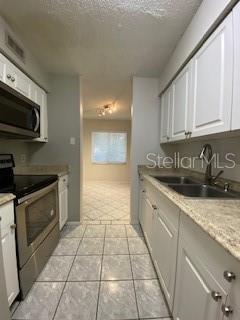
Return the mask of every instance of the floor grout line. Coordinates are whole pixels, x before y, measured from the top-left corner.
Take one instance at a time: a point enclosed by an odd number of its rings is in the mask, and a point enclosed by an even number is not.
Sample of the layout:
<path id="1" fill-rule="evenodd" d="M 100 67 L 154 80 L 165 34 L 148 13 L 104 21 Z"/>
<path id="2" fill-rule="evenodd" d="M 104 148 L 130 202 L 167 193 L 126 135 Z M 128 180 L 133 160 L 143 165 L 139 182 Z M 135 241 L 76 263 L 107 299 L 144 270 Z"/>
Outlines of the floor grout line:
<path id="1" fill-rule="evenodd" d="M 80 239 L 79 245 L 78 245 L 75 256 L 74 257 L 73 261 L 71 265 L 67 276 L 66 279 L 65 283 L 63 287 L 62 292 L 61 294 L 55 310 L 54 314 L 52 318 L 52 320 L 54 320 L 55 316 L 56 316 L 57 310 L 60 304 L 60 302 L 62 298 L 64 291 L 68 282 L 68 280 L 70 273 L 72 269 L 77 256 L 77 253 L 81 243 L 84 235 L 86 231 L 86 226 L 83 233 L 83 235 Z"/>
<path id="2" fill-rule="evenodd" d="M 101 286 L 102 272 L 103 262 L 104 252 L 105 244 L 106 228 L 106 224 L 105 226 L 104 239 L 103 243 L 103 247 L 102 256 L 100 270 L 100 278 L 99 283 L 98 294 L 97 303 L 96 310 L 96 314 L 95 319 L 97 320 L 98 316 L 99 306 L 100 294 Z"/>
<path id="3" fill-rule="evenodd" d="M 130 265 L 131 269 L 132 277 L 133 286 L 135 298 L 137 311 L 138 317 L 139 320 L 140 316 L 138 304 L 136 290 L 134 280 L 133 268 L 131 259 L 130 250 L 128 238 L 127 237 L 127 242 L 129 254 Z M 127 229 L 125 225 L 125 231 L 127 235 Z"/>

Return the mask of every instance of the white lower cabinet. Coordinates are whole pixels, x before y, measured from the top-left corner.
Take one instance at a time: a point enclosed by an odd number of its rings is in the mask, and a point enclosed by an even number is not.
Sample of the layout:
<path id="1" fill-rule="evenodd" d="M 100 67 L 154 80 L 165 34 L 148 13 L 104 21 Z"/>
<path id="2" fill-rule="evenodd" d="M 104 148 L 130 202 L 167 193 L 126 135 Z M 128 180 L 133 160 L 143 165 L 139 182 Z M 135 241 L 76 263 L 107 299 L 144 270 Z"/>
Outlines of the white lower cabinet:
<path id="1" fill-rule="evenodd" d="M 154 211 L 155 213 L 153 221 L 152 235 L 153 251 L 152 255 L 155 267 L 167 301 L 171 311 L 173 310 L 174 292 L 177 256 L 178 234 L 178 228 L 179 214 L 180 210 L 175 206 L 168 202 L 166 198 L 159 196 L 159 200 L 157 202 L 157 210 Z"/>
<path id="2" fill-rule="evenodd" d="M 150 252 L 152 252 L 152 232 L 153 214 L 154 210 L 151 203 L 149 198 L 147 197 L 146 193 L 143 194 L 142 205 L 142 209 L 141 207 L 142 213 L 142 224 L 141 222 L 142 227 L 145 237 L 147 243 L 149 248 Z"/>
<path id="3" fill-rule="evenodd" d="M 226 302 L 226 293 L 212 276 L 208 269 L 208 266 L 204 264 L 198 256 L 198 252 L 191 248 L 191 244 L 184 241 L 184 238 L 180 238 L 178 254 L 175 300 L 174 309 L 174 319 L 179 320 L 220 320 L 222 316 L 221 305 Z"/>
<path id="4" fill-rule="evenodd" d="M 206 320 L 239 319 L 235 314 L 239 314 L 240 288 L 239 284 L 240 270 L 240 263 L 198 226 L 189 218 L 183 213 L 181 213 L 180 220 L 178 254 L 174 308 L 173 314 L 175 320 Z M 233 279 L 225 275 L 233 275 Z"/>
<path id="5" fill-rule="evenodd" d="M 240 320 L 240 262 L 231 255 L 195 223 L 170 200 L 165 196 L 146 179 L 142 179 L 140 197 L 140 207 L 139 218 L 163 291 L 170 310 L 173 314 L 174 320 Z"/>
<path id="6" fill-rule="evenodd" d="M 68 175 L 66 175 L 64 176 L 59 178 L 58 190 L 59 192 L 59 226 L 60 230 L 61 230 L 67 221 L 68 217 Z"/>
<path id="7" fill-rule="evenodd" d="M 16 225 L 14 223 L 14 207 L 13 202 L 8 202 L 10 203 L 5 204 L 0 207 L 0 214 L 1 220 L 0 224 L 1 230 L 1 242 L 3 257 L 3 261 L 5 278 L 7 291 L 7 294 L 9 306 L 13 303 L 19 292 L 19 285 L 17 267 L 16 251 L 15 234 L 15 229 Z"/>

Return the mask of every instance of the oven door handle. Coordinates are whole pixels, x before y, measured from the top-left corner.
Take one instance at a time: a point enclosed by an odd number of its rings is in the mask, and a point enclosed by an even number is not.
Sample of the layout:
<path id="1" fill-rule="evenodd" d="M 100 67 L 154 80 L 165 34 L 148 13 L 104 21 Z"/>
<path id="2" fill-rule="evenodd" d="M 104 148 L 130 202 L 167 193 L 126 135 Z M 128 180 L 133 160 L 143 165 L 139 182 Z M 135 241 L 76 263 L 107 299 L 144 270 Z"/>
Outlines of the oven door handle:
<path id="1" fill-rule="evenodd" d="M 44 188 L 37 191 L 33 193 L 31 193 L 17 200 L 19 201 L 17 201 L 18 205 L 19 205 L 25 202 L 25 201 L 32 200 L 36 199 L 36 198 L 40 197 L 45 194 L 49 192 L 50 190 L 55 188 L 55 187 L 58 183 L 58 181 L 55 182 L 49 185 Z"/>

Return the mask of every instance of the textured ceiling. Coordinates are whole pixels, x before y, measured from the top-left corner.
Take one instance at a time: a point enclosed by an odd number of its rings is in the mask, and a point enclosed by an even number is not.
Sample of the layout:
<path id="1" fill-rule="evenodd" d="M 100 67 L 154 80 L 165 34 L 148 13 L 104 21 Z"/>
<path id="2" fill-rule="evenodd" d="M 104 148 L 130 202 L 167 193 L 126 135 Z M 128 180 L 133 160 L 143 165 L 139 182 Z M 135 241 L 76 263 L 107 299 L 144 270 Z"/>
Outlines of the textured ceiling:
<path id="1" fill-rule="evenodd" d="M 131 92 L 131 79 L 132 75 L 157 77 L 200 4 L 202 0 L 54 0 L 0 0 L 0 12 L 6 20 L 17 32 L 42 65 L 50 72 L 73 74 L 80 73 L 83 77 L 83 103 L 86 116 L 92 117 L 96 115 L 95 108 L 110 102 L 117 101 L 117 112 L 112 116 L 119 118 L 128 118 L 130 114 Z"/>

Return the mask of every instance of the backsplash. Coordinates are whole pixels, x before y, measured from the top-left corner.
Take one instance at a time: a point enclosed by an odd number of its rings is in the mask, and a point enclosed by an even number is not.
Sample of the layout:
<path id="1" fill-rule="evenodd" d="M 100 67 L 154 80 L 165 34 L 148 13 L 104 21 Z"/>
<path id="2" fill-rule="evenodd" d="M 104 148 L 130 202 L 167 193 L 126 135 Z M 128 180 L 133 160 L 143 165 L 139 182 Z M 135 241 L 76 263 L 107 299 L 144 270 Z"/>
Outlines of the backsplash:
<path id="1" fill-rule="evenodd" d="M 213 150 L 213 154 L 217 154 L 219 157 L 219 162 L 220 168 L 213 168 L 213 174 L 216 174 L 219 170 L 224 170 L 224 173 L 222 174 L 222 178 L 229 179 L 237 181 L 240 181 L 240 137 L 236 137 L 234 138 L 229 138 L 214 140 L 190 141 L 189 142 L 179 143 L 174 145 L 174 152 L 178 152 L 181 158 L 186 157 L 198 157 L 203 145 L 207 143 L 211 144 Z M 196 160 L 193 167 L 190 169 L 202 172 L 204 172 L 205 166 L 203 168 L 201 160 Z M 231 168 L 227 168 L 226 166 L 233 165 L 225 158 L 228 153 L 231 159 L 235 161 L 235 166 Z M 186 159 L 187 160 L 183 161 L 185 167 L 189 163 L 190 162 Z"/>
<path id="2" fill-rule="evenodd" d="M 14 155 L 14 158 L 16 166 L 19 166 L 29 164 L 30 158 L 30 151 L 29 144 L 32 142 L 25 142 L 19 141 L 13 140 L 15 141 L 8 139 L 10 140 L 0 140 L 0 153 L 10 153 Z"/>

